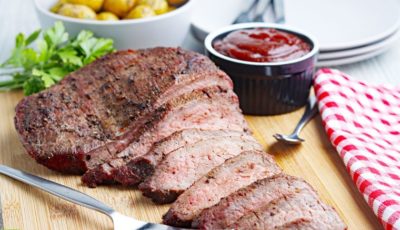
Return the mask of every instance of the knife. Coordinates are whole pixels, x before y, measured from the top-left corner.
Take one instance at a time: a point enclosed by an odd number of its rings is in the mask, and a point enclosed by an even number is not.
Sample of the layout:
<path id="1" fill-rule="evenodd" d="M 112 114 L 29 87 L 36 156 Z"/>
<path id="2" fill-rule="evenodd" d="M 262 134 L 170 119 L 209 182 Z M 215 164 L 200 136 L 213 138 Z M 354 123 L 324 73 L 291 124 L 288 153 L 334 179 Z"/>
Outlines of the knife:
<path id="1" fill-rule="evenodd" d="M 79 191 L 34 175 L 0 164 L 0 174 L 8 176 L 19 181 L 40 189 L 66 200 L 85 207 L 89 208 L 107 215 L 113 222 L 114 226 L 114 230 L 178 230 L 182 228 L 177 228 L 160 224 L 143 222 L 127 216 L 125 216 L 117 212 L 107 205 Z M 2 229 L 2 225 L 0 225 L 0 229 Z"/>

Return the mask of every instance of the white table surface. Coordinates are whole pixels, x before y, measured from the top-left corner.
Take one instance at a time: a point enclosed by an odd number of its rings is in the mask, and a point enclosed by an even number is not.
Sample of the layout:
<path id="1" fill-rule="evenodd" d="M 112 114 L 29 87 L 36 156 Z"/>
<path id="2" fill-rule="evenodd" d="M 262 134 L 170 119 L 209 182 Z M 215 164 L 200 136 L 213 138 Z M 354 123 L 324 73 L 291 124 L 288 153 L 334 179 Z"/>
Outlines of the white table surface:
<path id="1" fill-rule="evenodd" d="M 0 62 L 3 62 L 9 55 L 14 45 L 14 37 L 20 32 L 28 34 L 40 27 L 34 8 L 32 0 L 0 0 Z M 369 60 L 358 63 L 334 67 L 349 74 L 355 78 L 369 82 L 374 83 L 400 84 L 400 39 L 389 51 L 379 56 Z M 188 35 L 183 47 L 202 52 L 202 44 L 196 41 L 192 36 Z M 0 212 L 0 229 L 2 229 L 1 222 L 1 209 Z"/>

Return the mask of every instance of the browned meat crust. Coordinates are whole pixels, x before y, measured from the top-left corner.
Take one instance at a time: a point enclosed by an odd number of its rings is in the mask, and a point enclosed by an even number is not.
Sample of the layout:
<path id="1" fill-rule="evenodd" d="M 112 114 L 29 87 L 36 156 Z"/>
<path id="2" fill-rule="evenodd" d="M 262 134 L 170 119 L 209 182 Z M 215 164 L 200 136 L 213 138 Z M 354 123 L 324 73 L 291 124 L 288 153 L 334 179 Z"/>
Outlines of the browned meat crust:
<path id="1" fill-rule="evenodd" d="M 106 162 L 124 149 L 136 138 L 137 128 L 142 126 L 152 119 L 160 105 L 179 95 L 210 86 L 219 86 L 223 89 L 232 89 L 232 83 L 228 76 L 221 71 L 207 58 L 202 55 L 177 48 L 152 48 L 154 49 L 119 51 L 106 56 L 64 78 L 60 83 L 43 92 L 24 98 L 16 107 L 15 125 L 21 140 L 28 153 L 40 163 L 54 170 L 69 173 L 83 173 L 90 167 Z"/>

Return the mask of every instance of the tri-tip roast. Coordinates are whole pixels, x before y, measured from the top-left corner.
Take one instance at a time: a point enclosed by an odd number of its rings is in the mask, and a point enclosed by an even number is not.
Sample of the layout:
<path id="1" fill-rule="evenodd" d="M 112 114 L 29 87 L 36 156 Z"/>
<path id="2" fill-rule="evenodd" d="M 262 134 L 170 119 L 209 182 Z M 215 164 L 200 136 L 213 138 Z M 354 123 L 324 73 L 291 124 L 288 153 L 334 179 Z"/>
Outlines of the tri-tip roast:
<path id="1" fill-rule="evenodd" d="M 173 203 L 170 209 L 164 216 L 164 222 L 170 225 L 208 229 L 346 229 L 335 210 L 321 202 L 316 193 L 305 181 L 284 174 L 272 158 L 253 137 L 239 107 L 238 99 L 234 92 L 231 79 L 203 55 L 178 48 L 153 48 L 153 49 L 118 51 L 106 56 L 67 76 L 58 84 L 40 93 L 25 97 L 16 107 L 15 125 L 21 140 L 28 153 L 39 163 L 51 169 L 66 173 L 84 174 L 81 180 L 91 188 L 101 184 L 119 183 L 126 186 L 138 186 L 144 195 L 159 203 Z"/>

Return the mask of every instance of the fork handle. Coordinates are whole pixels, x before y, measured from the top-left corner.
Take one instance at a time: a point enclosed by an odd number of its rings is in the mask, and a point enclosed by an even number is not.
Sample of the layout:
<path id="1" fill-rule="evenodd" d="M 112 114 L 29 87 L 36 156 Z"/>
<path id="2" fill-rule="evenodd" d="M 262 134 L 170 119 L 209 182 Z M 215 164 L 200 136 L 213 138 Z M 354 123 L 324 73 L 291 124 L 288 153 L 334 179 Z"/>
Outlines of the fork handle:
<path id="1" fill-rule="evenodd" d="M 308 101 L 307 104 L 305 111 L 302 117 L 297 125 L 294 130 L 293 133 L 298 135 L 299 133 L 302 129 L 318 112 L 318 108 L 317 101 L 315 97 L 316 96 L 311 96 Z"/>
<path id="2" fill-rule="evenodd" d="M 34 175 L 4 165 L 0 165 L 0 173 L 22 182 L 28 184 L 52 194 L 63 199 L 103 213 L 107 215 L 112 219 L 111 215 L 116 212 L 112 208 L 101 202 L 79 191 Z"/>

